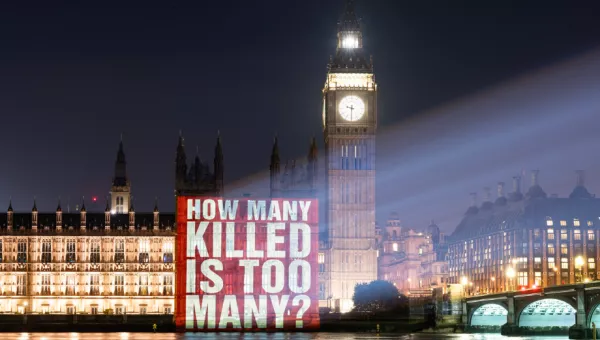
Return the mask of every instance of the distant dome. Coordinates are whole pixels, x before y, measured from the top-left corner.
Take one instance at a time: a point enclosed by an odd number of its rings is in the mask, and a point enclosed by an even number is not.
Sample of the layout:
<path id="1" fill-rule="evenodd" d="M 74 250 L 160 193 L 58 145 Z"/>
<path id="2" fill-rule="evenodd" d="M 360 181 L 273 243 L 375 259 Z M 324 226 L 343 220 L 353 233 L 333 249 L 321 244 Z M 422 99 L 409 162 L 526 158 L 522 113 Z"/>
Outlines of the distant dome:
<path id="1" fill-rule="evenodd" d="M 482 204 L 480 209 L 483 210 L 491 210 L 493 207 L 493 203 L 489 201 L 487 201 L 483 203 Z"/>
<path id="2" fill-rule="evenodd" d="M 503 195 L 502 197 L 498 197 L 495 202 L 495 205 L 501 206 L 505 206 L 507 204 L 507 200 Z"/>
<path id="3" fill-rule="evenodd" d="M 537 185 L 533 185 L 528 191 L 526 196 L 530 199 L 541 198 L 545 198 L 548 196 L 547 195 L 541 187 L 542 186 Z"/>
<path id="4" fill-rule="evenodd" d="M 569 197 L 572 198 L 591 198 L 593 197 L 585 187 L 581 185 L 579 185 L 575 187 Z"/>

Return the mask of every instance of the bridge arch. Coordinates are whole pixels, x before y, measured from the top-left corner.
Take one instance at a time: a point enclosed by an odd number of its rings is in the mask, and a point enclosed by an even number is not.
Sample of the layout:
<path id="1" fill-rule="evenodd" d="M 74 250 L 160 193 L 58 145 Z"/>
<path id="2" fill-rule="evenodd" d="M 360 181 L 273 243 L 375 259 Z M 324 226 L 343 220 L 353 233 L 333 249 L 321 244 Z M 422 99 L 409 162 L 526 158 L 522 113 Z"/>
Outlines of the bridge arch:
<path id="1" fill-rule="evenodd" d="M 523 308 L 519 314 L 518 325 L 521 327 L 546 327 L 550 326 L 567 327 L 574 326 L 576 319 L 576 310 L 572 304 L 560 298 L 542 298 L 529 303 Z"/>
<path id="2" fill-rule="evenodd" d="M 596 326 L 596 327 L 600 328 L 600 295 L 597 295 L 589 301 L 588 319 L 587 321 L 588 327 L 592 328 L 592 322 L 594 322 Z"/>
<path id="3" fill-rule="evenodd" d="M 469 319 L 470 320 L 469 325 L 472 326 L 501 326 L 507 323 L 507 318 L 508 312 L 507 308 L 503 304 L 491 302 L 479 305 L 475 308 L 473 308 Z"/>

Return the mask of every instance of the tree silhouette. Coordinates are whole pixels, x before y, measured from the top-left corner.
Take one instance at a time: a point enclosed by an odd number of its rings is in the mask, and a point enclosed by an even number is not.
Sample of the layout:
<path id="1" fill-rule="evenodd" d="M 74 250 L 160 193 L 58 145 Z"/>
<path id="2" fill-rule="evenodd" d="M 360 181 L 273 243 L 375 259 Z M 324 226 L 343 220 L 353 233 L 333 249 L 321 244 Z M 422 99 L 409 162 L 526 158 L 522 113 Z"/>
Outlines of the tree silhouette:
<path id="1" fill-rule="evenodd" d="M 354 311 L 377 311 L 388 310 L 396 307 L 406 299 L 400 299 L 402 297 L 396 287 L 391 282 L 380 280 L 376 280 L 369 283 L 356 284 L 353 299 L 353 301 L 355 306 Z"/>

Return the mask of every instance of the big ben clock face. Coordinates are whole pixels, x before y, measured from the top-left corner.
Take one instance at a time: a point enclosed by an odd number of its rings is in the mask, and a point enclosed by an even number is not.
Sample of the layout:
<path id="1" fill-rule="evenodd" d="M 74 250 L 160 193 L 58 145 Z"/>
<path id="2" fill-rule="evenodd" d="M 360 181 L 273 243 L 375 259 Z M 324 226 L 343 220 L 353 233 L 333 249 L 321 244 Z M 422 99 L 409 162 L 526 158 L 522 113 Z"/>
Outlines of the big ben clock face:
<path id="1" fill-rule="evenodd" d="M 360 97 L 354 95 L 350 95 L 345 97 L 340 101 L 339 108 L 339 112 L 342 118 L 348 121 L 352 122 L 357 121 L 362 118 L 365 112 L 365 107 L 364 103 Z"/>

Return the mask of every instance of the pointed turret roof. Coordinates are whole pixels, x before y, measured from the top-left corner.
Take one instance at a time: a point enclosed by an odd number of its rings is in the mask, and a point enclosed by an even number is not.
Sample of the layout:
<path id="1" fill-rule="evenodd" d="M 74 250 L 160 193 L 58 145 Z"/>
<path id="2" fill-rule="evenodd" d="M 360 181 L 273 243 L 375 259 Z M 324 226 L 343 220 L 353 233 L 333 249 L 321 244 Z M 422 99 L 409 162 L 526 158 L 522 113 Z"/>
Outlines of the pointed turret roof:
<path id="1" fill-rule="evenodd" d="M 62 212 L 61 203 L 60 197 L 59 196 L 58 203 L 56 210 L 58 212 Z"/>
<path id="2" fill-rule="evenodd" d="M 85 200 L 86 199 L 82 198 L 82 205 L 80 211 L 81 212 L 86 212 L 85 204 Z"/>
<path id="3" fill-rule="evenodd" d="M 159 198 L 155 197 L 155 201 L 154 212 L 159 212 L 158 203 L 158 199 Z"/>
<path id="4" fill-rule="evenodd" d="M 32 210 L 32 212 L 36 212 L 38 211 L 37 208 L 36 203 L 36 199 L 34 196 L 34 202 Z"/>
<path id="5" fill-rule="evenodd" d="M 12 201 L 12 199 L 9 199 L 9 206 L 7 210 L 9 212 L 13 212 Z"/>
<path id="6" fill-rule="evenodd" d="M 126 161 L 122 138 L 119 144 L 119 146 L 115 163 L 115 168 L 113 180 L 113 186 L 126 186 L 128 183 L 126 167 Z"/>
<path id="7" fill-rule="evenodd" d="M 278 164 L 280 163 L 280 159 L 278 143 L 278 138 L 276 135 L 274 138 L 272 150 L 271 155 L 271 165 Z"/>
<path id="8" fill-rule="evenodd" d="M 315 136 L 313 137 L 310 144 L 309 153 L 308 157 L 309 161 L 313 161 L 317 159 L 318 153 L 318 149 Z"/>
<path id="9" fill-rule="evenodd" d="M 345 31 L 356 31 L 360 30 L 360 23 L 355 13 L 354 0 L 346 0 L 344 11 L 338 23 L 338 29 L 340 32 Z"/>

